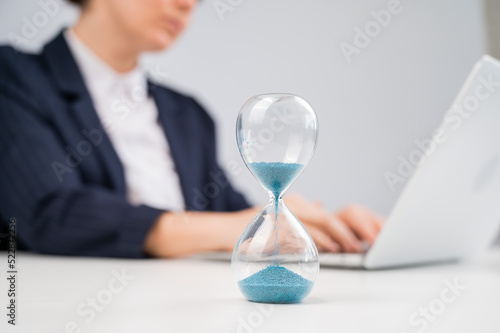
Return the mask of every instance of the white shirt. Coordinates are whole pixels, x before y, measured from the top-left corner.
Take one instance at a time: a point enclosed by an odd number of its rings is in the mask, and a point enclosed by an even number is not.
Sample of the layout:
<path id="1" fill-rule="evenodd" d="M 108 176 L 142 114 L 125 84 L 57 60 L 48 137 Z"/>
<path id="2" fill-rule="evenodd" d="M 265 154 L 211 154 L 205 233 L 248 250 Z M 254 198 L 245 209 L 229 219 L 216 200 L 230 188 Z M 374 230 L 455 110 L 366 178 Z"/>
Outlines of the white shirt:
<path id="1" fill-rule="evenodd" d="M 166 136 L 158 121 L 158 112 L 156 104 L 148 94 L 146 72 L 139 66 L 124 75 L 115 71 L 87 47 L 72 30 L 68 28 L 65 32 L 65 38 L 81 72 L 92 99 L 96 111 L 122 163 L 124 169 L 128 201 L 134 205 L 145 204 L 156 208 L 177 211 L 182 211 L 185 207 L 180 182 L 170 151 Z"/>

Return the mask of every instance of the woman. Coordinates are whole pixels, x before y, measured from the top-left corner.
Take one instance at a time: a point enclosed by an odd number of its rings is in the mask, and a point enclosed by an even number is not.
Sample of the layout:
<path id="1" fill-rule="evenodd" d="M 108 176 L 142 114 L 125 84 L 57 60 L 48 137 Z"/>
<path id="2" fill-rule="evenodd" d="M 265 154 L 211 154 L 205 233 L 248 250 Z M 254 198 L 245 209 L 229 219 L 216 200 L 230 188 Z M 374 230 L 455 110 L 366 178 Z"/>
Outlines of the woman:
<path id="1" fill-rule="evenodd" d="M 206 112 L 191 98 L 150 82 L 138 63 L 142 52 L 165 50 L 176 40 L 187 25 L 197 0 L 73 0 L 81 9 L 81 16 L 74 26 L 62 32 L 37 55 L 22 54 L 3 46 L 0 51 L 0 212 L 4 227 L 9 219 L 15 218 L 17 223 L 18 247 L 43 253 L 100 256 L 135 257 L 145 256 L 173 257 L 214 250 L 232 250 L 241 232 L 259 210 L 250 207 L 242 196 L 233 189 L 216 162 L 214 124 Z M 311 203 L 298 196 L 290 196 L 285 202 L 305 225 L 319 248 L 328 251 L 357 252 L 361 250 L 361 241 L 373 242 L 381 226 L 380 218 L 360 206 L 350 206 L 335 214 L 327 212 L 317 203 Z M 209 183 L 215 190 L 210 195 L 199 196 Z"/>

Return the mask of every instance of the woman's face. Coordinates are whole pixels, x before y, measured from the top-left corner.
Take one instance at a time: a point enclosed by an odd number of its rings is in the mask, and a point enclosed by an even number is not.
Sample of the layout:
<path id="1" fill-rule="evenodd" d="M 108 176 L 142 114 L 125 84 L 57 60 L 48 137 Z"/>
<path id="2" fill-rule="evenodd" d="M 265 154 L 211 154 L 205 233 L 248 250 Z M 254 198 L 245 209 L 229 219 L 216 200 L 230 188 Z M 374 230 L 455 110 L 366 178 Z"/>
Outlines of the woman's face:
<path id="1" fill-rule="evenodd" d="M 101 4 L 107 7 L 107 11 L 112 19 L 116 21 L 118 27 L 124 31 L 131 38 L 131 42 L 137 44 L 137 48 L 141 51 L 153 51 L 165 49 L 178 37 L 185 28 L 189 22 L 192 11 L 198 0 L 102 0 Z"/>

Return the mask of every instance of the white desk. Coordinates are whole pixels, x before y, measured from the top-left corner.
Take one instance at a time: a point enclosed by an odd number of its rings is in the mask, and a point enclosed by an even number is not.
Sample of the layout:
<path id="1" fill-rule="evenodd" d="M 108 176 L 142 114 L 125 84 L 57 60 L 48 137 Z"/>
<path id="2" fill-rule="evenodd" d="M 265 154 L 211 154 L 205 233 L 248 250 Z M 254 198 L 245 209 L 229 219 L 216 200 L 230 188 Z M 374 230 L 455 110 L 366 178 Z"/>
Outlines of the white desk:
<path id="1" fill-rule="evenodd" d="M 1 323 L 0 332 L 64 332 L 66 324 L 74 321 L 82 332 L 149 332 L 242 332 L 360 332 L 409 333 L 418 332 L 418 327 L 409 325 L 409 317 L 422 306 L 432 306 L 437 315 L 424 332 L 482 332 L 500 332 L 500 250 L 496 249 L 478 258 L 463 263 L 370 272 L 357 270 L 322 269 L 312 293 L 301 304 L 283 305 L 265 305 L 259 309 L 258 304 L 246 301 L 233 281 L 229 263 L 204 261 L 192 259 L 176 260 L 123 260 L 43 256 L 18 252 L 19 289 L 18 308 L 18 325 L 14 328 L 6 324 L 6 279 L 2 278 L 0 284 Z M 453 283 L 455 279 L 468 287 L 453 299 L 453 292 L 444 292 L 444 297 L 450 304 L 440 301 L 447 280 Z M 135 277 L 121 292 L 117 291 L 121 284 L 114 280 L 113 270 L 122 271 Z M 105 303 L 92 319 L 86 299 L 97 296 Z M 0 265 L 6 267 L 5 251 Z M 84 312 L 83 316 L 77 314 L 78 307 Z"/>

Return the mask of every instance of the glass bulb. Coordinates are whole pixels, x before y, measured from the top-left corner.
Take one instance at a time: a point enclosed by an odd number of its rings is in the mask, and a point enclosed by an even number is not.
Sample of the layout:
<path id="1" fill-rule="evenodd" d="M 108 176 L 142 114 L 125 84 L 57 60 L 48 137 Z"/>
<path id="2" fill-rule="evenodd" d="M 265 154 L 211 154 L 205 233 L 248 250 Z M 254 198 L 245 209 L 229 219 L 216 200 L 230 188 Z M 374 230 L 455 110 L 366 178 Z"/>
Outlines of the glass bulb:
<path id="1" fill-rule="evenodd" d="M 271 303 L 289 303 L 300 302 L 311 291 L 319 270 L 318 253 L 315 245 L 308 232 L 297 218 L 283 203 L 282 196 L 306 167 L 313 155 L 318 137 L 318 124 L 316 114 L 308 103 L 300 97 L 288 94 L 266 94 L 252 97 L 243 106 L 238 116 L 236 133 L 239 151 L 246 165 L 270 196 L 269 202 L 248 225 L 240 237 L 233 252 L 232 262 L 233 275 L 243 294 L 251 301 Z"/>

